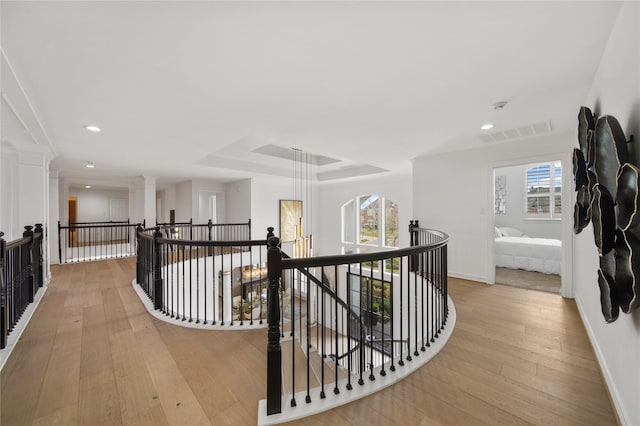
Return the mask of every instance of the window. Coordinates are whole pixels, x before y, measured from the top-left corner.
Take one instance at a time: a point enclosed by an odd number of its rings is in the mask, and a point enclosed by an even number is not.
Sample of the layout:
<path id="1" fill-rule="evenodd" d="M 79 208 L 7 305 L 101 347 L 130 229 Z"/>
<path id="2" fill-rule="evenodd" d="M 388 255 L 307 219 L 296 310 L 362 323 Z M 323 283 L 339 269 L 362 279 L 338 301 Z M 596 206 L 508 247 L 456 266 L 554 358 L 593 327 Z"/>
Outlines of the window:
<path id="1" fill-rule="evenodd" d="M 525 215 L 529 218 L 552 219 L 560 219 L 562 211 L 561 197 L 562 183 L 562 176 L 561 163 L 559 161 L 551 163 L 539 164 L 527 169 L 526 176 L 526 198 Z"/>
<path id="2" fill-rule="evenodd" d="M 392 201 L 379 196 L 370 194 L 357 197 L 349 201 L 342 206 L 342 233 L 343 253 L 349 253 L 371 251 L 377 247 L 399 247 L 398 205 Z"/>

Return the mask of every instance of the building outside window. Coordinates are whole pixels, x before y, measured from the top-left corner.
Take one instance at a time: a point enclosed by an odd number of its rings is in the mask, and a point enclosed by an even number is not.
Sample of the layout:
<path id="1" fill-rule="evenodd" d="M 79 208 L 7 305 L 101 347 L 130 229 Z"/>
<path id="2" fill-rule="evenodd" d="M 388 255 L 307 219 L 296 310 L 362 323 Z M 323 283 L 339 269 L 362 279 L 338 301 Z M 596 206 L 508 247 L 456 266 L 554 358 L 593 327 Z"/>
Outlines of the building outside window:
<path id="1" fill-rule="evenodd" d="M 537 164 L 527 169 L 526 176 L 526 196 L 525 215 L 527 218 L 540 219 L 560 219 L 562 211 L 561 195 L 562 187 L 562 171 L 560 161 L 556 162 Z"/>

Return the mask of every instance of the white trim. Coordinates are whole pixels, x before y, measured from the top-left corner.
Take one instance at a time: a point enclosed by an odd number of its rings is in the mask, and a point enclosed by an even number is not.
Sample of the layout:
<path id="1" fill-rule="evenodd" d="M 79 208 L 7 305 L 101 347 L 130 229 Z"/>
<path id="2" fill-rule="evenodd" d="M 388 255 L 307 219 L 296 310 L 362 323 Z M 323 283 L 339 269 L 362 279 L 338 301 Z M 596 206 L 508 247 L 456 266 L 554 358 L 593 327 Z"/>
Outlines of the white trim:
<path id="1" fill-rule="evenodd" d="M 449 270 L 448 272 L 448 276 L 450 277 L 467 280 L 490 284 L 494 284 L 494 282 L 489 282 L 488 279 L 489 277 L 485 276 L 481 276 L 473 274 L 469 274 L 456 272 Z M 494 269 L 494 274 L 495 272 L 495 267 Z M 494 280 L 495 282 L 495 277 Z"/>
<path id="2" fill-rule="evenodd" d="M 153 304 L 148 295 L 143 291 L 141 286 L 136 283 L 136 279 L 134 278 L 131 284 L 142 303 L 149 313 L 156 318 L 164 322 L 178 326 L 189 328 L 220 331 L 228 331 L 251 330 L 262 329 L 267 328 L 268 325 L 266 319 L 261 325 L 258 320 L 254 320 L 254 325 L 244 324 L 242 326 L 238 320 L 232 325 L 207 324 L 184 321 L 177 318 L 172 318 L 168 315 L 154 308 Z M 248 319 L 244 321 L 248 323 Z"/>
<path id="3" fill-rule="evenodd" d="M 621 423 L 621 425 L 632 425 L 629 416 L 626 411 L 614 380 L 609 370 L 603 354 L 599 346 L 591 325 L 587 319 L 579 297 L 576 297 L 575 300 L 580 316 L 588 335 L 593 350 L 596 355 L 598 363 L 607 386 L 611 400 Z"/>
<path id="4" fill-rule="evenodd" d="M 561 232 L 562 244 L 561 279 L 561 286 L 560 293 L 564 298 L 574 298 L 574 289 L 572 264 L 573 254 L 573 209 L 564 206 L 573 206 L 575 199 L 572 181 L 572 173 L 564 172 L 572 169 L 572 151 L 546 154 L 524 158 L 517 158 L 489 163 L 487 177 L 488 175 L 487 207 L 488 215 L 486 234 L 488 243 L 487 270 L 487 283 L 495 284 L 495 255 L 494 238 L 495 216 L 494 212 L 495 180 L 494 173 L 495 169 L 500 168 L 540 163 L 560 161 L 563 172 L 561 197 L 563 206 L 561 215 L 562 221 L 562 228 Z"/>

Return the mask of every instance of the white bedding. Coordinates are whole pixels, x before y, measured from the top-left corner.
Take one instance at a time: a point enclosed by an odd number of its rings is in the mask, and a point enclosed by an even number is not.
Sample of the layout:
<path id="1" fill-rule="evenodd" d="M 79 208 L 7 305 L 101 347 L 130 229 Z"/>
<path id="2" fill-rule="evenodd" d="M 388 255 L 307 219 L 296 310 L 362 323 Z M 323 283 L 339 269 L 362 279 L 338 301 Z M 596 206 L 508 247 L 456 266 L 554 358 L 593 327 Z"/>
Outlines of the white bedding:
<path id="1" fill-rule="evenodd" d="M 540 272 L 547 274 L 560 274 L 561 270 L 561 241 L 554 239 L 533 238 L 525 237 L 496 237 L 495 242 L 496 266 L 514 269 L 521 269 Z"/>

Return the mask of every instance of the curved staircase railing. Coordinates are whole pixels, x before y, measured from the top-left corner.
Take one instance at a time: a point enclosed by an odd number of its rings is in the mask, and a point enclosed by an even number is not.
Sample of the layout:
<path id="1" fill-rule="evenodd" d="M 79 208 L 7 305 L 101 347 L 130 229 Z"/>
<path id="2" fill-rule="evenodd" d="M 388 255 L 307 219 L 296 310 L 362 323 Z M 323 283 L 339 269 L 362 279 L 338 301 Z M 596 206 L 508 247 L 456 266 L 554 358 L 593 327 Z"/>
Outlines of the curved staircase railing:
<path id="1" fill-rule="evenodd" d="M 447 275 L 447 235 L 441 232 L 419 228 L 418 222 L 411 221 L 410 228 L 412 247 L 373 253 L 307 258 L 291 258 L 281 252 L 278 238 L 273 235 L 268 236 L 269 299 L 266 415 L 282 413 L 282 396 L 290 396 L 290 407 L 297 407 L 300 394 L 307 405 L 328 398 L 326 387 L 331 387 L 334 395 L 352 391 L 356 385 L 363 387 L 419 358 L 438 338 L 446 323 L 448 314 Z M 292 302 L 281 326 L 279 294 L 287 294 Z"/>
<path id="2" fill-rule="evenodd" d="M 380 252 L 307 258 L 292 258 L 281 251 L 280 242 L 270 227 L 266 240 L 217 241 L 176 238 L 166 233 L 173 225 L 138 230 L 137 282 L 157 310 L 175 321 L 211 326 L 252 326 L 268 323 L 267 365 L 267 398 L 260 412 L 268 416 L 284 412 L 282 398 L 290 398 L 287 411 L 304 406 L 306 412 L 316 412 L 372 393 L 413 371 L 437 353 L 450 334 L 450 329 L 445 329 L 449 312 L 447 281 L 447 252 L 448 236 L 442 232 L 420 228 L 416 220 L 409 225 L 411 247 Z M 332 398 L 329 405 L 320 401 Z M 445 338 L 437 341 L 444 330 Z"/>
<path id="3" fill-rule="evenodd" d="M 146 229 L 138 228 L 136 281 L 151 300 L 154 308 L 172 318 L 191 323 L 228 326 L 261 323 L 266 319 L 267 308 L 266 291 L 267 284 L 266 263 L 266 240 L 237 240 L 232 239 L 216 240 L 196 240 L 178 239 L 164 232 L 174 225 Z M 228 224 L 225 231 L 224 225 L 218 225 L 216 236 L 233 236 L 246 237 L 250 224 Z M 240 225 L 245 227 L 245 231 L 237 232 Z"/>

